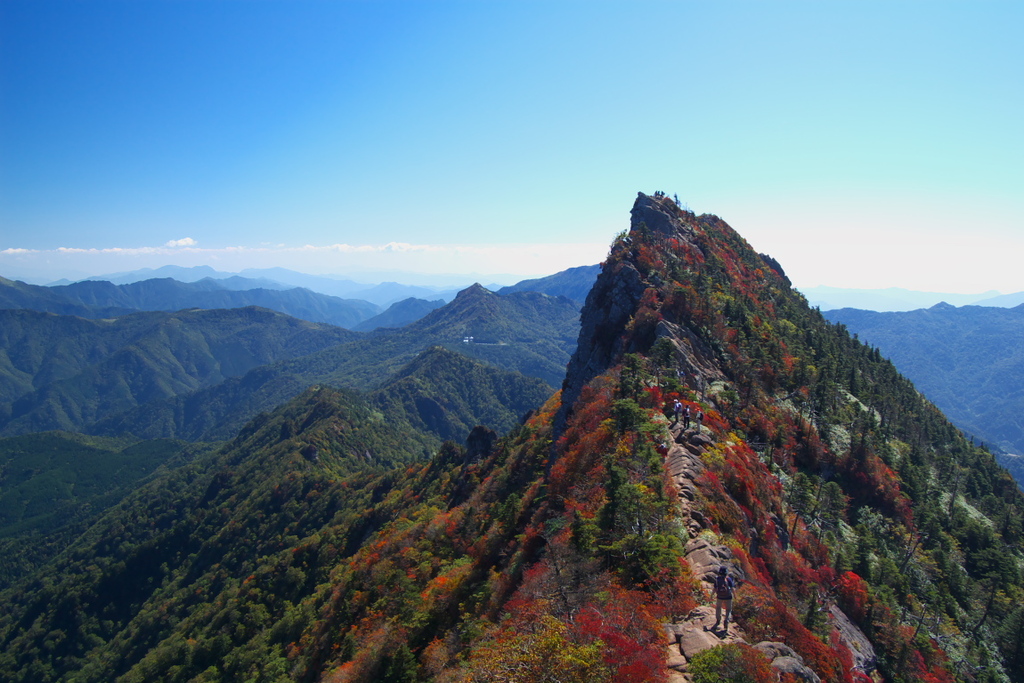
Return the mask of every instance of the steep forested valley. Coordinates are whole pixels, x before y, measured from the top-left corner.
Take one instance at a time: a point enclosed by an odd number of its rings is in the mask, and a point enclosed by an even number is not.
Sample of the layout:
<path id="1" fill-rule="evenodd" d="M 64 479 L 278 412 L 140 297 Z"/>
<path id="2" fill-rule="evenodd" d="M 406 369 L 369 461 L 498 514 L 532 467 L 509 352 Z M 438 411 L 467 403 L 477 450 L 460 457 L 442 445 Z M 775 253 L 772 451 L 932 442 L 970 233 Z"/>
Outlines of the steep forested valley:
<path id="1" fill-rule="evenodd" d="M 810 308 L 772 257 L 757 253 L 721 218 L 691 213 L 660 193 L 637 197 L 628 228 L 616 237 L 581 310 L 573 299 L 514 289 L 500 295 L 476 286 L 404 327 L 355 332 L 259 309 L 120 313 L 111 319 L 17 310 L 2 311 L 0 482 L 0 679 L 14 682 L 177 681 L 587 682 L 644 681 L 1012 682 L 1024 680 L 1024 495 L 990 452 L 966 437 L 878 352 Z M 737 583 L 728 630 L 718 627 L 712 582 L 722 568 Z"/>
<path id="2" fill-rule="evenodd" d="M 1024 465 L 1019 454 L 1024 453 L 1024 397 L 1018 389 L 1024 378 L 1024 350 L 1019 343 L 1024 329 L 1024 305 L 1008 308 L 938 304 L 930 308 L 911 311 L 882 313 L 855 309 L 842 309 L 825 312 L 825 317 L 846 327 L 866 343 L 875 346 L 887 357 L 956 424 L 974 437 L 1008 452 L 999 459 L 1024 487 Z"/>

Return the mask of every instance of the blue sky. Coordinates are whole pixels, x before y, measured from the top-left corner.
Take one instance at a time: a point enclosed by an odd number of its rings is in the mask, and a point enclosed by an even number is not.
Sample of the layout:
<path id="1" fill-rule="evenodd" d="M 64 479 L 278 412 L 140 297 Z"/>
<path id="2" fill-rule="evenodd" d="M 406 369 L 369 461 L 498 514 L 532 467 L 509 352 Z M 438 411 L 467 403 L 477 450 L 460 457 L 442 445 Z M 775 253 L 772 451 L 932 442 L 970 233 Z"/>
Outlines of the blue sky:
<path id="1" fill-rule="evenodd" d="M 176 264 L 207 264 L 227 271 L 274 266 L 351 276 L 370 269 L 530 277 L 601 260 L 615 234 L 628 226 L 628 212 L 637 191 L 674 193 L 693 210 L 721 215 L 757 249 L 777 257 L 798 286 L 889 287 L 949 292 L 1024 291 L 1024 130 L 1023 6 L 1016 2 L 545 2 L 144 0 L 137 2 L 0 1 L 0 275 L 45 280 Z"/>

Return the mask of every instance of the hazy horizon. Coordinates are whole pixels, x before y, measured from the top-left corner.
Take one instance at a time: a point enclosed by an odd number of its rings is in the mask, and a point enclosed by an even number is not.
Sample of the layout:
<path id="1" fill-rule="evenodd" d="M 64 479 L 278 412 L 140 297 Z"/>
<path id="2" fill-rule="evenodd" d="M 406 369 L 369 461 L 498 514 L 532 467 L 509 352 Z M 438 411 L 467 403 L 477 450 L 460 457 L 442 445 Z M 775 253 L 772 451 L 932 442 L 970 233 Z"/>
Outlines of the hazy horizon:
<path id="1" fill-rule="evenodd" d="M 144 268 L 116 273 L 100 273 L 71 278 L 46 279 L 18 278 L 30 284 L 46 286 L 93 279 L 106 279 L 129 282 L 156 277 L 171 277 L 182 279 L 177 272 L 160 272 L 183 268 L 189 276 L 184 281 L 193 282 L 206 277 L 218 278 L 236 276 L 275 280 L 275 270 L 283 270 L 293 274 L 341 282 L 349 281 L 368 288 L 387 283 L 431 289 L 437 292 L 457 290 L 478 283 L 495 289 L 516 284 L 523 280 L 533 278 L 510 274 L 431 274 L 394 271 L 374 271 L 354 272 L 347 275 L 318 273 L 293 269 L 273 268 L 250 268 L 237 271 L 223 271 L 207 265 L 185 267 L 169 265 L 157 268 Z M 794 287 L 807 297 L 810 305 L 826 310 L 848 307 L 879 311 L 903 311 L 930 307 L 941 302 L 956 306 L 969 305 L 1017 305 L 1003 302 L 989 304 L 988 299 L 1008 298 L 1024 292 L 1001 292 L 994 290 L 971 292 L 941 292 L 894 287 L 882 288 L 838 288 L 822 285 L 807 287 L 794 283 Z M 290 286 L 306 286 L 317 292 L 317 287 L 309 283 L 297 283 Z M 287 285 L 289 278 L 282 273 L 277 282 Z M 326 286 L 320 289 L 326 294 L 330 288 Z M 556 274 L 547 272 L 540 277 Z"/>
<path id="2" fill-rule="evenodd" d="M 116 271 L 63 271 L 33 270 L 0 272 L 0 277 L 38 285 L 48 285 L 64 282 L 75 282 L 92 279 L 116 278 L 142 272 L 157 272 L 170 268 L 197 269 L 210 268 L 220 275 L 239 275 L 245 277 L 258 277 L 253 274 L 280 269 L 308 276 L 339 280 L 351 280 L 358 283 L 377 284 L 384 282 L 397 282 L 404 284 L 444 287 L 451 284 L 480 282 L 481 284 L 498 283 L 504 286 L 524 280 L 551 275 L 562 270 L 529 275 L 510 273 L 459 273 L 455 272 L 439 273 L 376 269 L 355 269 L 343 272 L 325 272 L 299 267 L 287 267 L 279 265 L 246 267 L 237 269 L 230 269 L 207 263 L 183 266 L 173 263 L 166 263 L 159 266 L 144 266 Z"/>

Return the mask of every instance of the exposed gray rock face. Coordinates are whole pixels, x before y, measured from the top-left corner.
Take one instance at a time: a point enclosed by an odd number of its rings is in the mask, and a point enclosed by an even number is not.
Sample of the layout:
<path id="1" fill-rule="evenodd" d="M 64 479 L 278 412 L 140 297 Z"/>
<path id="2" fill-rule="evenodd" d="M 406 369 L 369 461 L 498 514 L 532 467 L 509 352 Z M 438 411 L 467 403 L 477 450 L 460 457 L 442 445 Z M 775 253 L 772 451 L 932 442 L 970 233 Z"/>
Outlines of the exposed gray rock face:
<path id="1" fill-rule="evenodd" d="M 650 196 L 640 192 L 631 211 L 631 229 L 638 229 L 642 224 L 653 232 L 667 236 L 692 235 L 692 228 L 680 221 L 678 217 L 678 209 L 674 202 L 664 197 Z"/>
<path id="2" fill-rule="evenodd" d="M 771 667 L 782 673 L 788 673 L 807 683 L 820 683 L 820 677 L 805 665 L 802 657 L 791 648 L 783 643 L 771 641 L 763 641 L 753 646 L 772 660 Z"/>
<path id="3" fill-rule="evenodd" d="M 684 435 L 687 443 L 701 452 L 713 445 L 714 441 L 711 437 L 705 434 L 694 433 Z"/>
<path id="4" fill-rule="evenodd" d="M 771 667 L 782 673 L 788 673 L 807 683 L 820 683 L 821 680 L 817 674 L 803 664 L 802 660 L 792 657 L 785 656 L 774 659 L 771 663 Z"/>
<path id="5" fill-rule="evenodd" d="M 763 641 L 754 645 L 753 647 L 765 654 L 768 658 L 773 660 L 779 657 L 790 657 L 803 660 L 791 647 L 780 642 L 772 641 Z"/>
<path id="6" fill-rule="evenodd" d="M 646 349 L 626 348 L 627 340 L 626 330 L 647 287 L 659 283 L 647 282 L 631 262 L 622 260 L 606 262 L 587 298 L 581 313 L 581 327 L 576 351 L 569 363 L 562 389 L 562 407 L 554 422 L 555 440 L 562 433 L 569 411 L 585 385 L 598 375 L 606 371 L 622 354 Z M 694 233 L 687 219 L 694 215 L 680 210 L 673 201 L 663 196 L 649 196 L 640 192 L 631 212 L 631 234 L 644 229 L 681 240 L 692 240 Z M 694 334 L 677 321 L 658 325 L 655 335 L 670 339 L 676 348 L 680 366 L 690 374 L 705 376 L 708 382 L 720 379 L 722 375 L 715 365 L 713 352 Z"/>
<path id="7" fill-rule="evenodd" d="M 838 606 L 832 605 L 829 610 L 833 626 L 837 629 L 840 639 L 850 650 L 853 656 L 855 666 L 862 671 L 869 672 L 874 670 L 877 659 L 873 646 L 864 633 L 849 618 Z"/>
<path id="8" fill-rule="evenodd" d="M 729 573 L 739 583 L 745 580 L 745 574 L 739 565 L 733 563 L 734 557 L 731 549 L 723 545 L 714 545 L 705 539 L 699 537 L 689 541 L 685 547 L 685 555 L 690 564 L 694 576 L 712 584 L 720 566 L 725 565 L 729 566 Z"/>
<path id="9" fill-rule="evenodd" d="M 718 366 L 712 351 L 700 338 L 684 325 L 674 323 L 667 320 L 661 320 L 656 327 L 656 339 L 668 339 L 675 347 L 678 366 L 690 376 L 699 376 L 707 384 L 725 379 Z"/>
<path id="10" fill-rule="evenodd" d="M 715 609 L 710 605 L 696 607 L 681 623 L 669 624 L 665 626 L 668 643 L 668 668 L 680 672 L 685 672 L 690 659 L 700 652 L 719 645 L 746 642 L 742 632 L 736 624 L 731 624 L 728 630 L 715 628 Z"/>
<path id="11" fill-rule="evenodd" d="M 578 346 L 568 365 L 566 377 L 563 383 L 562 409 L 556 422 L 556 429 L 560 434 L 568 407 L 574 404 L 584 386 L 592 379 L 606 370 L 622 352 L 622 334 L 636 310 L 646 286 L 637 270 L 630 263 L 620 262 L 612 264 L 602 271 L 587 298 L 581 317 L 581 326 Z"/>

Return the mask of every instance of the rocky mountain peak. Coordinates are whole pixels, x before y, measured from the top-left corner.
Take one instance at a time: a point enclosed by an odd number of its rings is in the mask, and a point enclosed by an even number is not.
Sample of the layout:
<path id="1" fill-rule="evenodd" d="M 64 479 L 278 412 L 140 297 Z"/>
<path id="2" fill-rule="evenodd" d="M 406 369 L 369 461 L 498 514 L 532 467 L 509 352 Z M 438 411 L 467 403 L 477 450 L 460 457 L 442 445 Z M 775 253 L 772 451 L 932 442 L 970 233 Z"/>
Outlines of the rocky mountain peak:
<path id="1" fill-rule="evenodd" d="M 681 208 L 671 199 L 659 192 L 652 196 L 639 192 L 631 212 L 630 234 L 613 246 L 612 254 L 604 264 L 581 312 L 581 328 L 576 351 L 568 366 L 562 389 L 562 408 L 555 422 L 555 434 L 560 434 L 569 411 L 586 384 L 615 364 L 623 354 L 644 351 L 658 338 L 669 337 L 680 355 L 680 366 L 694 369 L 699 366 L 716 377 L 720 373 L 708 361 L 710 354 L 696 335 L 686 329 L 685 324 L 662 323 L 649 335 L 630 335 L 627 331 L 640 308 L 645 291 L 662 283 L 662 273 L 643 267 L 638 247 L 648 236 L 655 241 L 674 239 L 696 253 L 701 249 L 697 246 L 694 214 Z"/>
<path id="2" fill-rule="evenodd" d="M 693 219 L 693 214 L 679 207 L 674 200 L 661 193 L 655 193 L 652 197 L 640 191 L 630 212 L 631 218 L 631 231 L 638 230 L 642 224 L 655 233 L 668 237 L 680 236 L 684 233 L 692 233 L 692 228 L 686 219 Z"/>

